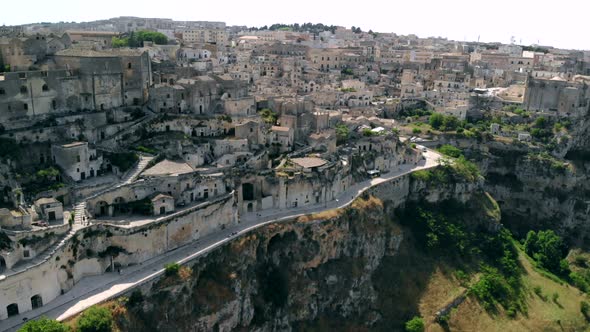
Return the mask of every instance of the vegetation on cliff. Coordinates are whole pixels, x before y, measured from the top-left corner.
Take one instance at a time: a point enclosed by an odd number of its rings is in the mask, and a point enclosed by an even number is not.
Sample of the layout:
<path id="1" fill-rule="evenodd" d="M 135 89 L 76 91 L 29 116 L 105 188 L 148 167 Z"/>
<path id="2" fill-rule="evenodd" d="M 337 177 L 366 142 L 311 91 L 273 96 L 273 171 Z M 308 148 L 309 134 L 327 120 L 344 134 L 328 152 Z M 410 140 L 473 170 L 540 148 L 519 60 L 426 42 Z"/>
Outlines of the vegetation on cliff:
<path id="1" fill-rule="evenodd" d="M 124 172 L 128 170 L 133 167 L 133 165 L 140 159 L 136 153 L 128 152 L 123 153 L 107 153 L 105 154 L 107 158 L 114 166 L 118 167 L 121 172 Z"/>
<path id="2" fill-rule="evenodd" d="M 413 236 L 417 238 L 417 244 L 424 250 L 431 253 L 446 256 L 449 260 L 461 262 L 457 268 L 461 271 L 469 271 L 473 276 L 477 275 L 479 279 L 470 286 L 469 293 L 479 300 L 487 310 L 495 311 L 499 305 L 511 315 L 526 311 L 521 277 L 521 269 L 516 261 L 517 254 L 509 232 L 503 229 L 496 232 L 491 230 L 495 228 L 494 222 L 499 222 L 499 207 L 488 194 L 475 194 L 470 202 L 466 205 L 453 201 L 447 201 L 434 205 L 423 202 L 410 205 L 399 213 L 398 219 L 405 225 L 411 228 Z M 470 219 L 476 215 L 485 222 L 476 222 Z"/>
<path id="3" fill-rule="evenodd" d="M 36 320 L 30 321 L 23 325 L 17 332 L 67 332 L 71 329 L 66 325 L 55 320 L 46 318 L 47 317 L 42 317 Z"/>
<path id="4" fill-rule="evenodd" d="M 465 181 L 472 183 L 476 182 L 481 179 L 481 175 L 477 165 L 466 159 L 463 155 L 458 158 L 451 159 L 445 158 L 441 158 L 441 165 L 442 166 L 427 170 L 420 170 L 412 173 L 411 175 L 413 179 L 424 182 L 429 186 L 437 186 L 447 184 L 460 183 Z"/>
<path id="5" fill-rule="evenodd" d="M 500 227 L 500 208 L 489 194 L 475 190 L 466 203 L 448 200 L 432 204 L 421 202 L 408 202 L 403 209 L 394 209 L 391 203 L 369 196 L 358 199 L 348 208 L 302 217 L 290 222 L 273 224 L 244 236 L 236 238 L 227 245 L 200 258 L 191 268 L 181 265 L 154 283 L 148 292 L 134 291 L 130 296 L 105 305 L 113 314 L 115 326 L 123 331 L 135 330 L 154 331 L 165 326 L 179 331 L 190 330 L 196 326 L 203 330 L 242 329 L 291 329 L 296 331 L 345 330 L 364 330 L 387 331 L 427 327 L 427 330 L 472 328 L 486 330 L 496 322 L 506 330 L 529 330 L 539 326 L 535 317 L 545 317 L 577 327 L 585 323 L 580 305 L 583 298 L 564 286 L 535 272 L 507 230 Z M 441 309 L 452 307 L 442 315 L 437 314 Z"/>

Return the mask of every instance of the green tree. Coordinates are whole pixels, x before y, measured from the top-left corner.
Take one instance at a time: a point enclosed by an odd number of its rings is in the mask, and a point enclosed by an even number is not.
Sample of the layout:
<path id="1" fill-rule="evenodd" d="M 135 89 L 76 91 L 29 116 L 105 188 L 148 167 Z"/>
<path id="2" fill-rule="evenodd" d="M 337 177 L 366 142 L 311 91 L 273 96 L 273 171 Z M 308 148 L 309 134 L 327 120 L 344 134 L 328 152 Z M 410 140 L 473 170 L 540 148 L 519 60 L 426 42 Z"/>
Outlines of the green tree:
<path id="1" fill-rule="evenodd" d="M 457 129 L 457 128 L 459 125 L 459 121 L 456 117 L 452 116 L 443 116 L 443 121 L 441 129 L 445 131 L 451 131 Z"/>
<path id="2" fill-rule="evenodd" d="M 143 42 L 146 41 L 150 41 L 156 44 L 158 44 L 162 45 L 167 44 L 168 40 L 166 36 L 163 34 L 159 32 L 141 30 L 136 33 L 138 43 L 137 47 L 139 47 L 143 46 Z"/>
<path id="3" fill-rule="evenodd" d="M 132 32 L 134 31 L 130 32 L 128 39 L 128 46 L 131 47 L 136 47 L 140 46 L 138 41 L 134 32 Z"/>
<path id="4" fill-rule="evenodd" d="M 92 306 L 84 312 L 81 315 L 77 323 L 78 330 L 81 332 L 112 332 L 113 320 L 112 314 L 107 308 L 101 307 Z"/>
<path id="5" fill-rule="evenodd" d="M 405 330 L 408 332 L 423 332 L 425 328 L 424 320 L 421 317 L 415 316 L 413 318 L 405 323 Z"/>
<path id="6" fill-rule="evenodd" d="M 547 120 L 545 117 L 541 116 L 542 117 L 539 117 L 535 120 L 534 125 L 537 128 L 542 129 L 546 128 L 547 124 Z"/>
<path id="7" fill-rule="evenodd" d="M 42 317 L 39 319 L 30 321 L 23 325 L 17 332 L 65 332 L 70 331 L 69 327 L 62 323 L 55 320 L 44 317 Z"/>
<path id="8" fill-rule="evenodd" d="M 180 269 L 180 265 L 177 263 L 170 263 L 165 265 L 165 275 L 168 276 L 172 276 L 177 275 Z"/>
<path id="9" fill-rule="evenodd" d="M 112 47 L 115 48 L 128 47 L 129 45 L 129 38 L 123 38 L 113 37 L 112 40 Z"/>
<path id="10" fill-rule="evenodd" d="M 556 274 L 563 274 L 567 271 L 563 271 L 566 267 L 562 263 L 566 253 L 566 248 L 561 238 L 551 230 L 535 232 L 533 231 L 529 231 L 525 240 L 524 247 L 526 253 L 537 261 L 540 266 Z"/>
<path id="11" fill-rule="evenodd" d="M 459 149 L 451 145 L 447 144 L 446 144 L 437 149 L 437 150 L 443 154 L 454 158 L 459 158 L 461 155 L 462 157 L 462 151 Z"/>
<path id="12" fill-rule="evenodd" d="M 261 117 L 265 123 L 273 125 L 275 125 L 278 118 L 278 114 L 274 112 L 271 109 L 265 108 L 261 110 L 258 113 Z"/>
<path id="13" fill-rule="evenodd" d="M 349 138 L 350 132 L 349 128 L 346 125 L 342 124 L 338 124 L 340 125 L 336 125 L 335 130 L 336 132 L 337 144 L 341 144 L 347 141 L 348 137 Z"/>
<path id="14" fill-rule="evenodd" d="M 439 113 L 435 113 L 431 115 L 430 114 L 429 123 L 432 128 L 439 130 L 443 124 L 444 118 L 445 117 L 441 114 Z"/>

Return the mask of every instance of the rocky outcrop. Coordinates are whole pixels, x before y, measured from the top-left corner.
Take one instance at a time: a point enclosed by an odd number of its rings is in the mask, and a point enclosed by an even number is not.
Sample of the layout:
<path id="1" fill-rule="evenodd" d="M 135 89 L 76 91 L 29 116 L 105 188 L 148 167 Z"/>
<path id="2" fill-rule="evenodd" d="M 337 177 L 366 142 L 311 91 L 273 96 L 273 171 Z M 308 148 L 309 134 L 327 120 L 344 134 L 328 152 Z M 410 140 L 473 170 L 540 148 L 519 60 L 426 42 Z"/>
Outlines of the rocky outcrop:
<path id="1" fill-rule="evenodd" d="M 470 153 L 480 154 L 479 164 L 486 178 L 485 188 L 500 204 L 503 215 L 503 223 L 520 237 L 525 236 L 527 231 L 533 229 L 554 229 L 567 238 L 571 244 L 582 246 L 590 244 L 590 163 L 579 160 L 558 159 L 547 154 L 531 153 L 526 149 L 513 144 L 488 143 L 484 146 L 474 146 Z"/>
<path id="2" fill-rule="evenodd" d="M 355 201 L 349 208 L 329 211 L 278 224 L 272 224 L 241 237 L 195 261 L 177 275 L 165 277 L 140 289 L 144 296 L 128 294 L 131 300 L 126 314 L 117 316 L 117 324 L 124 330 L 228 331 L 233 330 L 255 331 L 324 330 L 380 330 L 387 331 L 402 329 L 403 323 L 418 312 L 418 302 L 433 268 L 433 260 L 416 255 L 411 233 L 396 220 L 393 211 L 398 204 L 372 196 L 366 196 Z M 473 205 L 472 201 L 483 194 L 477 185 L 451 185 L 438 188 L 423 185 L 411 179 L 408 187 L 432 198 L 465 199 L 465 206 Z M 475 213 L 473 221 L 485 220 Z"/>

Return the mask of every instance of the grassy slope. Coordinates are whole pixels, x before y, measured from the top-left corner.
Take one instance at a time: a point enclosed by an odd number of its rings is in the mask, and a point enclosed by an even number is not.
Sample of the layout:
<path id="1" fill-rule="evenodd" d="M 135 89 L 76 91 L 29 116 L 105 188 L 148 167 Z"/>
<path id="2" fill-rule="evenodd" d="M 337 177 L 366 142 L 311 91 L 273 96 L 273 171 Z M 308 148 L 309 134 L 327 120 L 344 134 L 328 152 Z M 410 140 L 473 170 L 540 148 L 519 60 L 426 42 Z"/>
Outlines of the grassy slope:
<path id="1" fill-rule="evenodd" d="M 544 276 L 536 271 L 523 252 L 519 250 L 520 255 L 519 260 L 525 270 L 523 277 L 527 290 L 527 299 L 528 311 L 526 315 L 520 314 L 514 319 L 508 317 L 502 312 L 494 315 L 485 311 L 476 300 L 469 298 L 453 311 L 449 323 L 450 331 L 590 331 L 590 326 L 580 312 L 580 301 L 590 299 L 577 289 L 566 284 L 560 284 Z M 441 308 L 444 304 L 449 302 L 463 289 L 453 275 L 439 268 L 432 274 L 427 286 L 427 290 L 421 297 L 419 307 L 420 312 L 427 322 L 427 331 L 445 331 L 440 325 L 433 322 L 435 312 Z M 545 299 L 540 298 L 532 289 L 536 286 L 540 286 Z M 552 299 L 552 294 L 556 292 L 559 296 L 556 304 Z"/>

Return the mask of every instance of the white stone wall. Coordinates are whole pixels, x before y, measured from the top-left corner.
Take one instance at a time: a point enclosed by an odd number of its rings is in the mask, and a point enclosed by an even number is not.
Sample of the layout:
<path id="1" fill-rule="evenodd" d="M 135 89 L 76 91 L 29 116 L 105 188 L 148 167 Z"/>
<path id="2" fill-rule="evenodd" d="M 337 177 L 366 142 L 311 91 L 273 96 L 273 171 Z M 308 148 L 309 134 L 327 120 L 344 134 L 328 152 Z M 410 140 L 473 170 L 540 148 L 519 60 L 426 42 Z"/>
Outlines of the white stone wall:
<path id="1" fill-rule="evenodd" d="M 138 264 L 156 256 L 179 247 L 222 228 L 237 224 L 237 216 L 234 206 L 233 195 L 223 201 L 199 208 L 194 208 L 172 214 L 152 224 L 134 228 L 126 228 L 100 224 L 92 226 L 89 230 L 102 231 L 85 239 L 81 234 L 76 235 L 81 244 L 76 247 L 76 255 L 70 250 L 74 241 L 71 240 L 62 247 L 47 261 L 0 281 L 0 320 L 7 318 L 6 306 L 17 302 L 20 313 L 32 310 L 31 297 L 37 294 L 41 296 L 45 305 L 60 295 L 62 290 L 67 291 L 82 278 L 86 276 L 101 274 L 110 266 L 112 260 L 109 256 L 101 258 L 97 254 L 104 251 L 109 247 L 120 247 L 126 251 L 113 258 L 113 262 L 124 267 L 130 264 Z M 87 257 L 88 248 L 94 253 L 93 257 Z M 68 264 L 70 260 L 76 262 L 72 265 Z"/>

